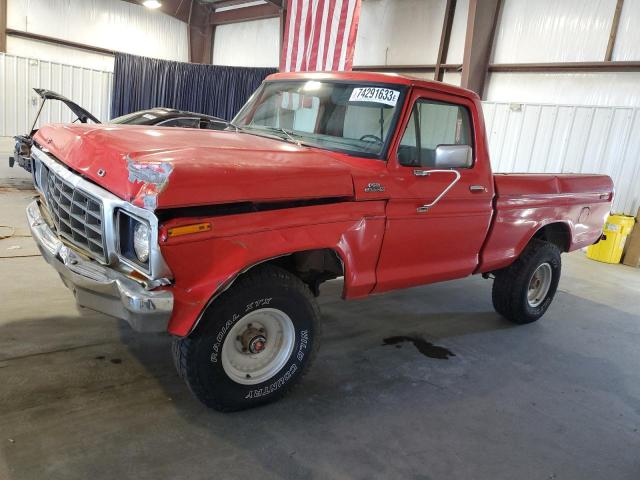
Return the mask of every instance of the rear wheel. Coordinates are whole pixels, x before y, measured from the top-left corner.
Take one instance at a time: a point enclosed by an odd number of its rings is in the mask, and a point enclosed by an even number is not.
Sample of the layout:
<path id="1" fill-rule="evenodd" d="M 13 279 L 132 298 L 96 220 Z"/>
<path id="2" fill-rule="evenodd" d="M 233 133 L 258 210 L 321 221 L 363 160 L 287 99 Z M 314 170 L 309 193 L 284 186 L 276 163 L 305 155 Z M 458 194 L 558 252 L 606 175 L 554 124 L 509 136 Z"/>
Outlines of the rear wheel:
<path id="1" fill-rule="evenodd" d="M 196 397 L 207 406 L 223 411 L 241 410 L 279 399 L 301 378 L 309 367 L 318 347 L 319 309 L 307 286 L 299 279 L 285 270 L 272 266 L 263 266 L 249 272 L 210 306 L 202 319 L 203 327 L 187 338 L 175 339 L 173 345 L 174 360 L 178 371 Z"/>
<path id="2" fill-rule="evenodd" d="M 560 250 L 554 244 L 534 238 L 516 261 L 508 267 L 495 273 L 492 295 L 493 304 L 496 311 L 512 322 L 519 324 L 531 323 L 542 317 L 550 305 L 556 292 L 561 272 L 561 265 Z"/>

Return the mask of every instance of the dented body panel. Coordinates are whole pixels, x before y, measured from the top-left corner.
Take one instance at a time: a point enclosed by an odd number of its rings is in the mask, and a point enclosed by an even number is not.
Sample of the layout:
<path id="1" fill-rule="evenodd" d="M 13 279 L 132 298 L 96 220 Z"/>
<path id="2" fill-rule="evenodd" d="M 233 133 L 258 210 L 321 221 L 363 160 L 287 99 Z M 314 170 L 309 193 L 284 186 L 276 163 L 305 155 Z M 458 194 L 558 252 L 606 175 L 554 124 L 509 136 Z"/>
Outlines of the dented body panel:
<path id="1" fill-rule="evenodd" d="M 508 266 L 514 259 L 518 257 L 528 242 L 541 228 L 551 224 L 561 224 L 566 232 L 566 251 L 573 251 L 590 245 L 597 241 L 601 234 L 601 228 L 608 214 L 613 196 L 613 185 L 610 178 L 602 175 L 550 174 L 494 174 L 497 193 L 495 203 L 496 215 L 482 253 L 482 258 L 477 272 L 487 272 Z"/>
<path id="2" fill-rule="evenodd" d="M 349 202 L 292 209 L 285 214 L 281 211 L 251 213 L 221 217 L 189 219 L 189 222 L 211 221 L 213 226 L 212 231 L 170 239 L 161 243 L 164 258 L 172 265 L 175 278 L 174 294 L 175 308 L 180 314 L 173 317 L 169 325 L 169 332 L 176 335 L 187 335 L 213 295 L 222 290 L 240 273 L 261 262 L 296 252 L 318 249 L 330 249 L 337 253 L 344 265 L 345 282 L 343 296 L 347 298 L 363 297 L 370 293 L 375 284 L 375 271 L 385 227 L 384 201 L 369 202 Z M 170 221 L 165 225 L 166 229 L 185 223 L 184 219 Z"/>
<path id="3" fill-rule="evenodd" d="M 158 247 L 171 272 L 170 278 L 154 279 L 153 290 L 171 293 L 174 308 L 166 330 L 182 337 L 192 332 L 207 307 L 244 272 L 261 263 L 308 251 L 331 251 L 339 260 L 344 278 L 344 298 L 356 298 L 375 293 L 495 271 L 511 264 L 535 235 L 552 241 L 568 252 L 597 241 L 612 199 L 613 186 L 610 177 L 599 175 L 533 174 L 492 175 L 480 100 L 474 93 L 444 84 L 391 75 L 363 73 L 275 74 L 266 81 L 304 79 L 396 83 L 407 90 L 384 158 L 365 158 L 236 131 L 205 131 L 176 128 L 166 129 L 141 126 L 48 125 L 37 131 L 35 142 L 68 168 L 132 205 L 152 212 L 158 217 Z M 467 168 L 435 169 L 402 166 L 397 153 L 415 102 L 422 99 L 459 105 L 468 110 L 472 126 L 473 164 Z M 181 236 L 169 235 L 172 230 L 192 232 Z M 445 196 L 430 206 L 450 184 Z"/>
<path id="4" fill-rule="evenodd" d="M 251 201 L 295 200 L 309 198 L 353 196 L 353 185 L 349 165 L 338 157 L 330 153 L 244 133 L 227 131 L 203 131 L 192 129 L 137 126 L 85 125 L 48 125 L 41 128 L 34 137 L 35 141 L 68 166 L 123 199 L 143 208 L 156 209 Z"/>

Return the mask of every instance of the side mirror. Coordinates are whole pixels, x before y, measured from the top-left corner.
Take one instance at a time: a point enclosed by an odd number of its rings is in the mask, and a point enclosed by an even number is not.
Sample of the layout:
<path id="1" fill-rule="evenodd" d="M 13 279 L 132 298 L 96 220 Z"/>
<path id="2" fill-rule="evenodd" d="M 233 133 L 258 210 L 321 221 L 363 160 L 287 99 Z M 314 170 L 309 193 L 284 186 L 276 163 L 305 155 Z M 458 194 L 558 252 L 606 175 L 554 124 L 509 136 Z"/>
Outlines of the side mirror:
<path id="1" fill-rule="evenodd" d="M 435 150 L 435 155 L 434 168 L 468 168 L 472 166 L 473 160 L 472 148 L 467 145 L 438 145 Z"/>

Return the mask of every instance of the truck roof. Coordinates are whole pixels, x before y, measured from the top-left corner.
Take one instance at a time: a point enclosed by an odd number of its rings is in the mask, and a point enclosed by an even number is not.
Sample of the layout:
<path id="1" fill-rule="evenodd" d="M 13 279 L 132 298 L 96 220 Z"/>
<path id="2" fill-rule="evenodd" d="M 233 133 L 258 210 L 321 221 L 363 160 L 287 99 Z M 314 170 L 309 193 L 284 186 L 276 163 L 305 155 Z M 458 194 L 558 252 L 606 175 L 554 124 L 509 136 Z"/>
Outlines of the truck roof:
<path id="1" fill-rule="evenodd" d="M 360 82 L 374 82 L 413 86 L 469 98 L 475 100 L 479 100 L 478 95 L 474 92 L 466 89 L 441 82 L 421 79 L 413 76 L 390 73 L 386 73 L 359 71 L 351 72 L 289 72 L 277 73 L 270 75 L 266 78 L 267 81 L 284 80 L 342 80 Z"/>

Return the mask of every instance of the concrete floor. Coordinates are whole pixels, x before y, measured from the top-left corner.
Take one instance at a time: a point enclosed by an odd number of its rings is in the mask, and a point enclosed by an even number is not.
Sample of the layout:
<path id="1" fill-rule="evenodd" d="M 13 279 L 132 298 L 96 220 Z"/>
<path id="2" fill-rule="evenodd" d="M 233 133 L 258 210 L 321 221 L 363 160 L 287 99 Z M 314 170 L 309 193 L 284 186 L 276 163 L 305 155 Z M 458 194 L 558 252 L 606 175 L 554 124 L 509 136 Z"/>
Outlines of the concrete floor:
<path id="1" fill-rule="evenodd" d="M 325 285 L 321 299 L 324 322 L 323 346 L 312 370 L 297 389 L 278 404 L 234 414 L 222 414 L 205 409 L 194 399 L 172 369 L 168 335 L 136 334 L 119 321 L 94 313 L 79 315 L 69 292 L 41 258 L 28 256 L 36 253 L 30 238 L 16 237 L 0 241 L 0 257 L 0 479 L 200 479 L 225 478 L 296 479 L 548 479 L 640 479 L 640 270 L 591 262 L 580 252 L 564 256 L 564 271 L 556 301 L 542 320 L 529 326 L 513 326 L 493 312 L 490 297 L 491 282 L 476 277 L 350 302 L 339 301 L 340 282 Z M 0 224 L 16 226 L 16 236 L 27 233 L 22 209 L 31 195 L 30 191 L 0 189 Z M 383 345 L 385 337 L 418 336 L 454 352 L 455 356 L 443 360 L 424 356 L 410 343 Z"/>

